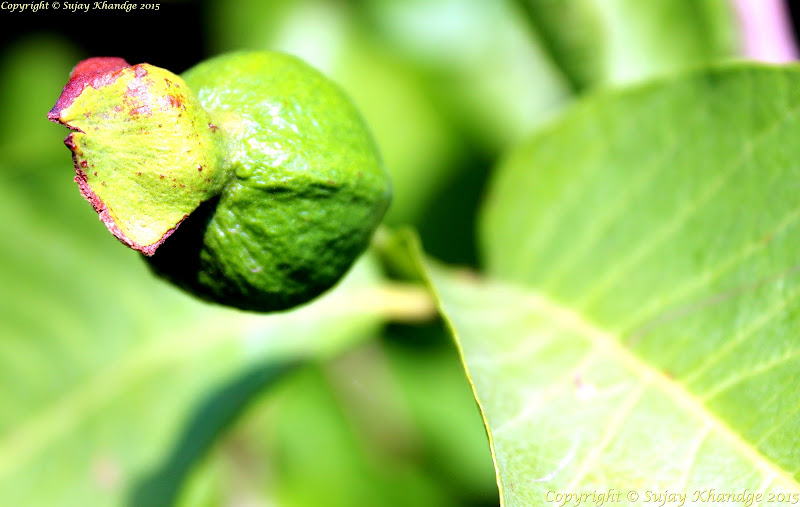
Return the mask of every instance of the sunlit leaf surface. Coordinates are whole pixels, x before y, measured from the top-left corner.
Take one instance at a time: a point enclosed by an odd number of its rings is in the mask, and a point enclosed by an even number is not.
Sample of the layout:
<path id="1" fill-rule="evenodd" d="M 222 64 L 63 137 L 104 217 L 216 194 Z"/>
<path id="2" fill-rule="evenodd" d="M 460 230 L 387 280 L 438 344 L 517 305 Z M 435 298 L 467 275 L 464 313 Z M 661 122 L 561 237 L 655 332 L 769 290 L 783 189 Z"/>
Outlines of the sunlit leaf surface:
<path id="1" fill-rule="evenodd" d="M 484 210 L 482 237 L 489 275 L 500 282 L 474 282 L 433 267 L 430 277 L 456 334 L 492 436 L 502 493 L 508 505 L 539 503 L 548 490 L 583 491 L 608 488 L 694 491 L 712 487 L 768 492 L 797 491 L 800 466 L 800 375 L 798 239 L 800 235 L 798 132 L 800 128 L 800 69 L 739 65 L 677 77 L 622 92 L 603 94 L 585 101 L 511 155 L 499 169 Z"/>

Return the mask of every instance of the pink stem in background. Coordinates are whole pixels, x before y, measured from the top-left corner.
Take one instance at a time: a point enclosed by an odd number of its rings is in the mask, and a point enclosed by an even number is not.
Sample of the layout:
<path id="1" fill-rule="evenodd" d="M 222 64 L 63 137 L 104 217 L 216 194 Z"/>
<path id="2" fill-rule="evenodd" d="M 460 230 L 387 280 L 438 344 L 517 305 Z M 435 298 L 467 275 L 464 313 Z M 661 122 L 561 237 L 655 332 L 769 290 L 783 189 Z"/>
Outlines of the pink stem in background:
<path id="1" fill-rule="evenodd" d="M 735 0 L 734 2 L 743 30 L 743 37 L 744 55 L 749 58 L 766 62 L 780 63 L 795 60 L 799 57 L 792 30 L 789 12 L 784 0 Z"/>

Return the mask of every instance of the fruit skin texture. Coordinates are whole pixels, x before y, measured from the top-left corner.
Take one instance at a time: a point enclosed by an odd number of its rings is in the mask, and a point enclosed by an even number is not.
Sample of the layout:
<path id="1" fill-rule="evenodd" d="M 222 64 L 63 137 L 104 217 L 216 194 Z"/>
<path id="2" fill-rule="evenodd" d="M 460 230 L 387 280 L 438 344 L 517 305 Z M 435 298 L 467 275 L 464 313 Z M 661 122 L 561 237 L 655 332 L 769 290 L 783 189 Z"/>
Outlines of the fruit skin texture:
<path id="1" fill-rule="evenodd" d="M 338 87 L 299 59 L 283 54 L 267 52 L 248 52 L 224 55 L 205 61 L 181 75 L 198 99 L 223 143 L 222 167 L 230 176 L 220 195 L 200 206 L 147 260 L 156 273 L 204 299 L 248 310 L 269 311 L 283 310 L 308 301 L 335 284 L 367 246 L 391 199 L 390 179 L 379 158 L 374 142 L 359 113 Z"/>

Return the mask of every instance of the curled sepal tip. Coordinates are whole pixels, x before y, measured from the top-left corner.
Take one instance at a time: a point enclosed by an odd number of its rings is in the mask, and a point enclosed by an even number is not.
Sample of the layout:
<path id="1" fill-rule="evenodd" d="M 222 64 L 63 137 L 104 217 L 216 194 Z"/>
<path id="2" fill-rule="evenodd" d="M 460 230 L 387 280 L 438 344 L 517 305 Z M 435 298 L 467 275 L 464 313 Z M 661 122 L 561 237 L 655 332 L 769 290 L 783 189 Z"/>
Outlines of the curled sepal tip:
<path id="1" fill-rule="evenodd" d="M 197 99 L 180 77 L 166 70 L 146 64 L 130 65 L 121 58 L 92 58 L 79 62 L 47 118 L 74 130 L 64 141 L 72 152 L 76 174 L 75 179 L 83 196 L 90 202 L 107 228 L 122 242 L 150 256 L 188 215 L 202 203 L 220 193 L 227 179 L 220 163 L 220 151 L 214 127 Z"/>

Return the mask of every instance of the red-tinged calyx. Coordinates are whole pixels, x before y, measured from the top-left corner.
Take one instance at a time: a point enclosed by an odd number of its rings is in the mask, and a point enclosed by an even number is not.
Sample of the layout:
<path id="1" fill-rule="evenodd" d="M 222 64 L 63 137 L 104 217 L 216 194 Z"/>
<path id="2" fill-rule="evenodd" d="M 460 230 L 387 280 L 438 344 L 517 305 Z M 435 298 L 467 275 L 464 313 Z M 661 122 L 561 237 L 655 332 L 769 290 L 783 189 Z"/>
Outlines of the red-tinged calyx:
<path id="1" fill-rule="evenodd" d="M 60 122 L 60 112 L 69 106 L 73 101 L 83 90 L 87 86 L 99 88 L 114 81 L 118 75 L 120 70 L 131 66 L 124 59 L 116 57 L 94 57 L 79 62 L 71 71 L 68 83 L 64 87 L 62 93 L 55 105 L 47 115 L 51 121 Z"/>
<path id="2" fill-rule="evenodd" d="M 228 177 L 221 165 L 221 142 L 206 113 L 182 79 L 168 71 L 146 64 L 130 65 L 121 58 L 92 58 L 79 63 L 72 72 L 68 83 L 48 116 L 50 120 L 63 124 L 74 131 L 64 141 L 73 154 L 77 182 L 82 195 L 90 202 L 109 231 L 125 244 L 147 255 L 152 255 L 158 247 L 200 203 L 220 193 Z"/>

